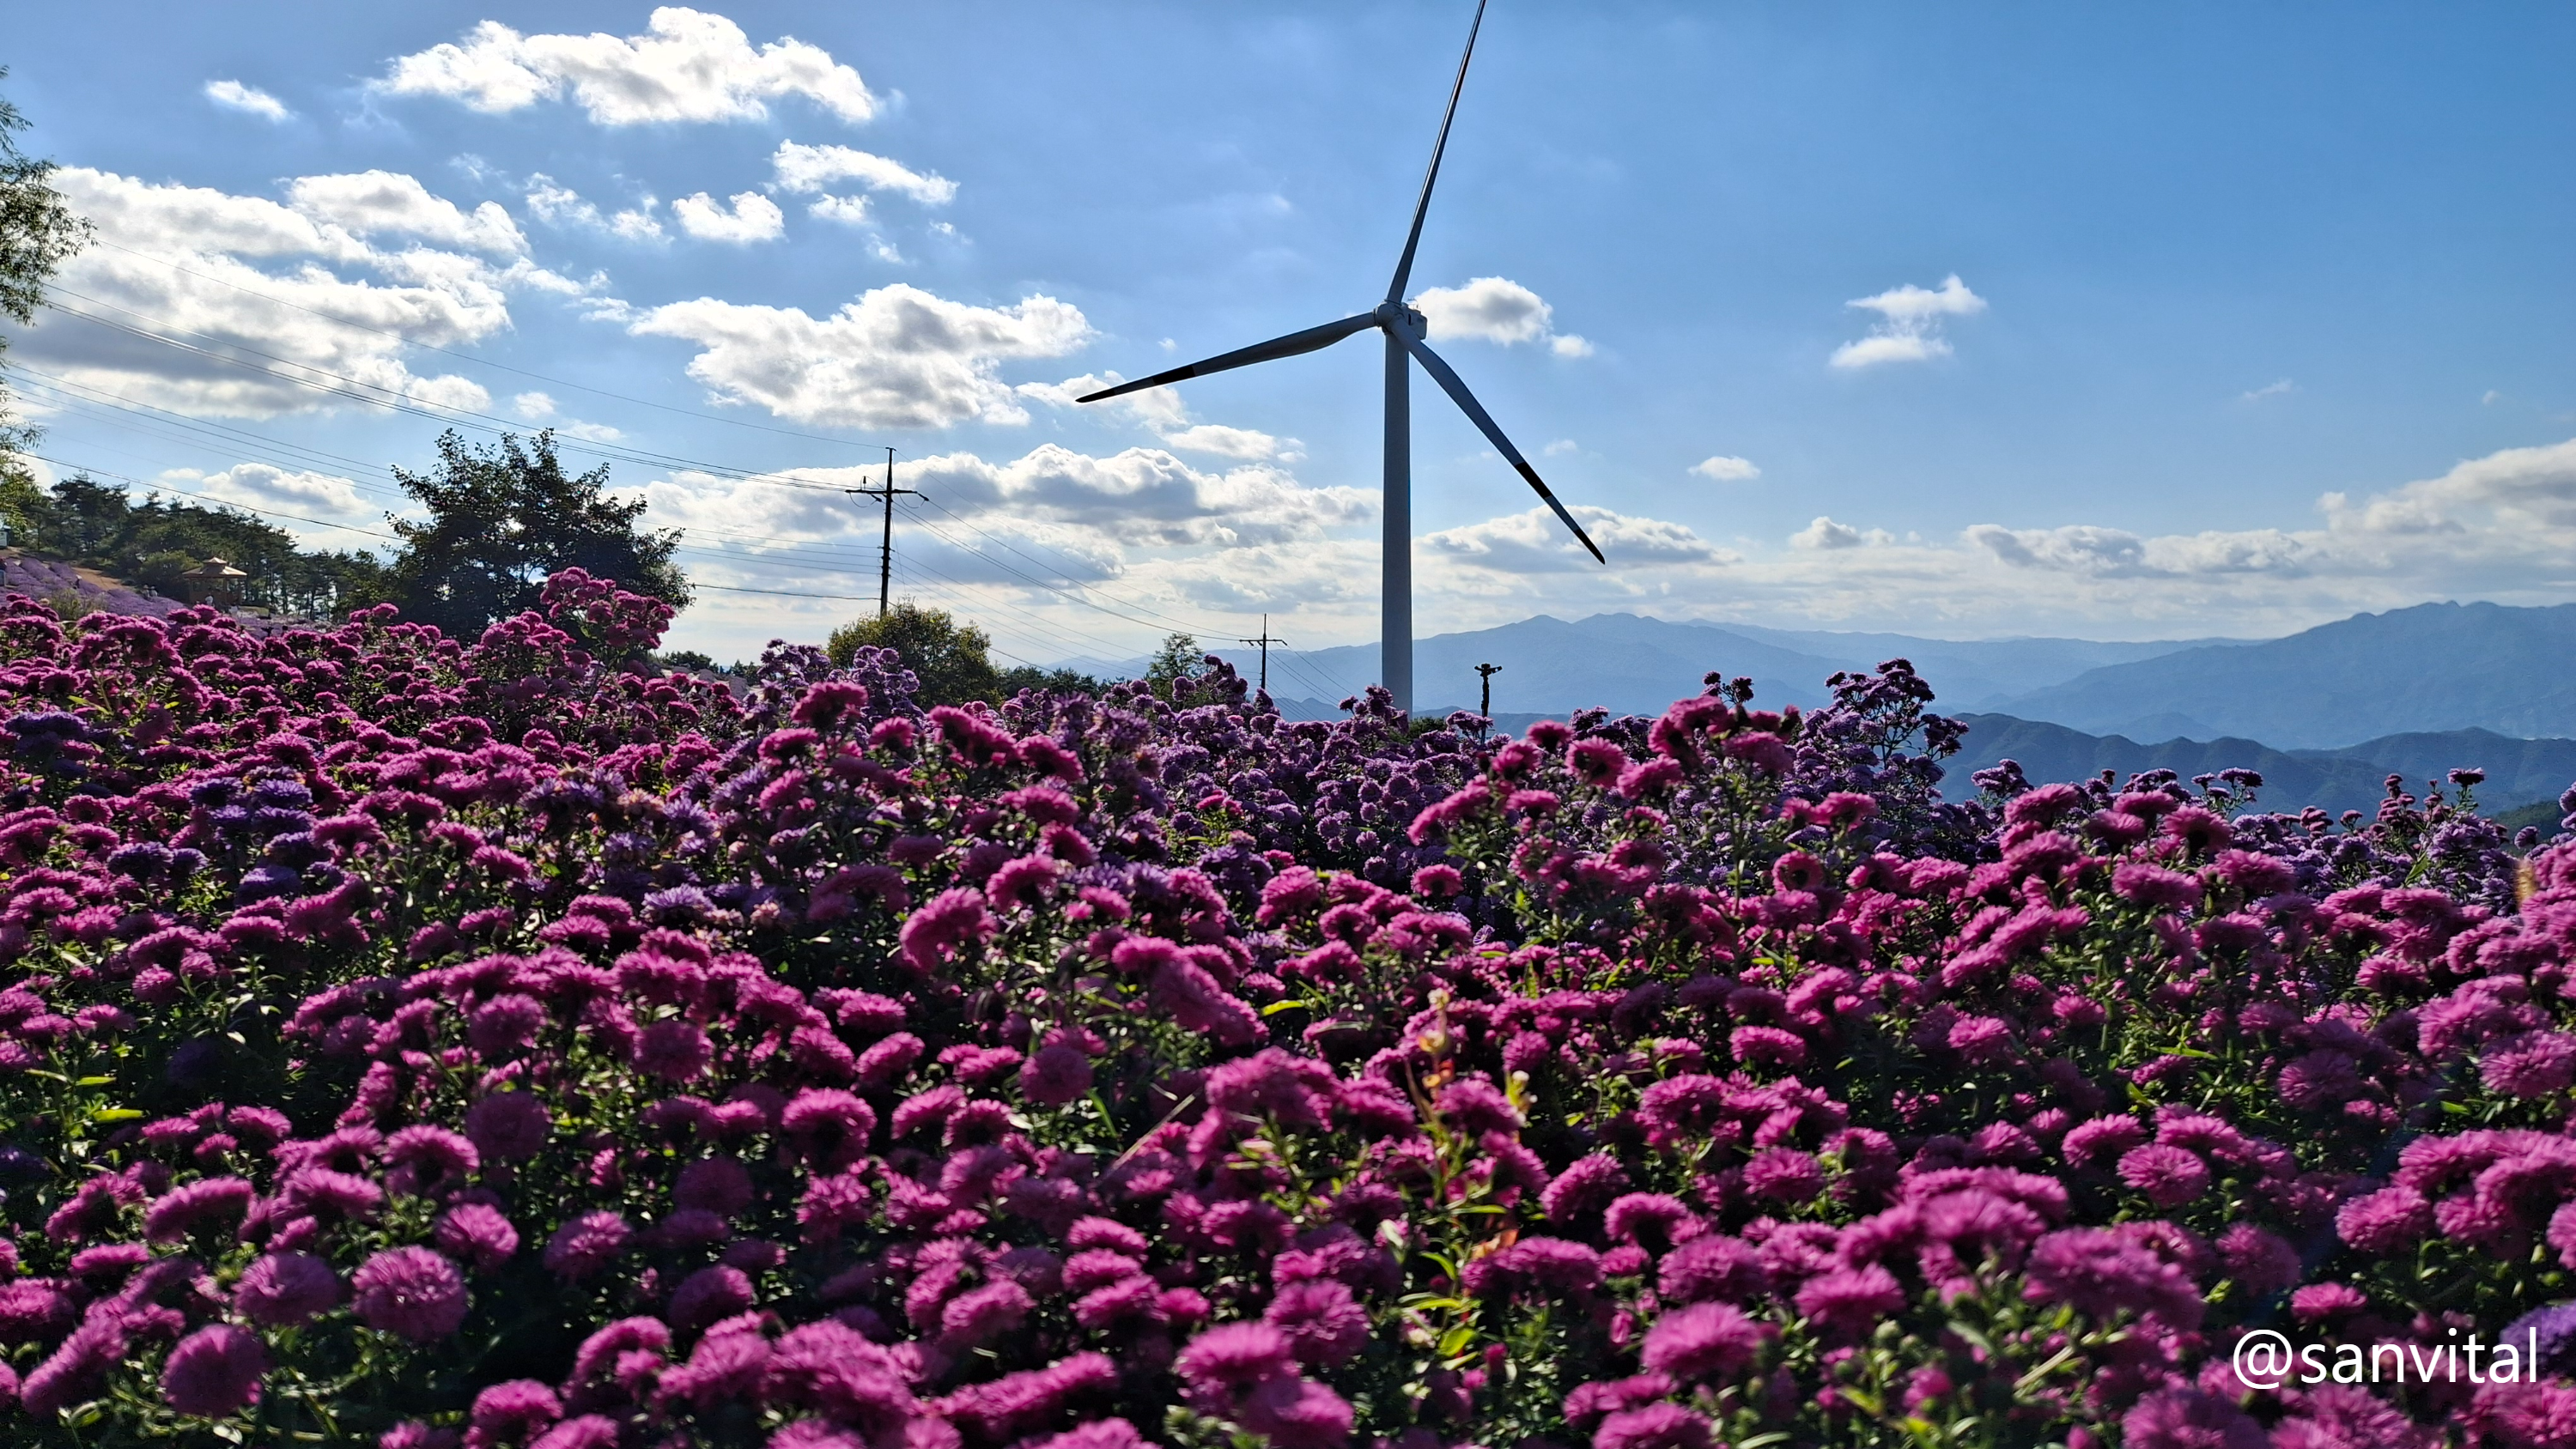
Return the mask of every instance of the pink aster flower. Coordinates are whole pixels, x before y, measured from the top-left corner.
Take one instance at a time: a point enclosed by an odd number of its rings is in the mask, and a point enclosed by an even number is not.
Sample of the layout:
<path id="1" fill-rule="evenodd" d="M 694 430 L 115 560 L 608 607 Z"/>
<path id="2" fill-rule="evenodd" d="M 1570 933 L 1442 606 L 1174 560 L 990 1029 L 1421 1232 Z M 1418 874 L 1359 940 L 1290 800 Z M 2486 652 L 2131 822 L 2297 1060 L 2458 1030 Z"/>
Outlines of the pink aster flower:
<path id="1" fill-rule="evenodd" d="M 1640 1355 L 1644 1366 L 1683 1382 L 1734 1377 L 1751 1365 L 1767 1337 L 1763 1327 L 1732 1306 L 1715 1303 L 1698 1303 L 1665 1313 L 1648 1332 Z"/>
<path id="2" fill-rule="evenodd" d="M 256 1401 L 267 1365 L 264 1346 L 258 1336 L 231 1325 L 215 1324 L 200 1328 L 183 1339 L 171 1350 L 160 1379 L 164 1400 L 178 1413 L 206 1417 L 226 1416 Z"/>
<path id="3" fill-rule="evenodd" d="M 462 1275 L 451 1260 L 425 1247 L 407 1246 L 379 1252 L 362 1265 L 354 1277 L 356 1315 L 366 1325 L 424 1344 L 446 1336 L 462 1325 L 468 1308 L 468 1297 Z"/>
<path id="4" fill-rule="evenodd" d="M 2196 1200 L 2209 1188 L 2211 1177 L 2208 1165 L 2196 1154 L 2183 1148 L 2164 1144 L 2151 1144 L 2131 1149 L 2121 1156 L 2117 1170 L 2121 1180 L 2147 1197 L 2158 1208 L 2169 1208 Z"/>

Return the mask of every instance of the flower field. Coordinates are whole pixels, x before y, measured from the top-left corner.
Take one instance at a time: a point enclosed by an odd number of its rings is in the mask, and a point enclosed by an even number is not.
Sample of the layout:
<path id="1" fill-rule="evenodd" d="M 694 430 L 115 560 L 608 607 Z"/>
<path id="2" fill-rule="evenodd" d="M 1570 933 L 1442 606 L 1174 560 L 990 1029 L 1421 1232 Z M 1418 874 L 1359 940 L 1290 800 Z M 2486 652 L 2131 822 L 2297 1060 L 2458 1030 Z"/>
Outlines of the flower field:
<path id="1" fill-rule="evenodd" d="M 893 656 L 774 647 L 748 695 L 638 665 L 667 608 L 572 572 L 471 645 L 365 610 L 340 629 L 250 632 L 206 610 L 66 623 L 24 596 L 1 608 L 0 1443 L 913 1449 L 1522 1444 L 1648 1449 L 1815 1445 L 2348 1449 L 2576 1445 L 2576 1204 L 2575 846 L 2521 854 L 2449 790 L 2392 794 L 2375 819 L 2259 813 L 2246 777 L 2032 785 L 2007 770 L 1936 788 L 1957 731 L 1902 662 L 1838 681 L 1831 708 L 1773 713 L 1725 680 L 1651 721 L 1583 715 L 1505 742 L 1463 717 L 1426 729 L 1367 699 L 1336 723 L 1285 723 L 1219 665 L 1171 702 L 1141 687 L 922 711 Z M 2245 1332 L 2426 1351 L 2508 1332 L 2545 1359 L 2539 1380 L 2248 1384 L 2230 1366 Z"/>

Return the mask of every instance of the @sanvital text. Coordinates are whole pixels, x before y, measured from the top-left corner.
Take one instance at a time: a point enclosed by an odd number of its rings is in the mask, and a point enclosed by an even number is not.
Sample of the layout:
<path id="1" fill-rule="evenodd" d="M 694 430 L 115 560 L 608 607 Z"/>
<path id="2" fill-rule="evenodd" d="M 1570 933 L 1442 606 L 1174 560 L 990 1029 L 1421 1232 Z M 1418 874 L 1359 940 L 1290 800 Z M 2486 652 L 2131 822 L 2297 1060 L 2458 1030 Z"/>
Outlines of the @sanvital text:
<path id="1" fill-rule="evenodd" d="M 2473 1335 L 2436 1344 L 2297 1342 L 2273 1329 L 2254 1329 L 2239 1339 L 2230 1357 L 2237 1377 L 2249 1387 L 2266 1391 L 2289 1385 L 2465 1382 L 2478 1384 L 2531 1382 L 2541 1377 L 2537 1330 L 2528 1331 L 2518 1340 L 2486 1340 Z"/>

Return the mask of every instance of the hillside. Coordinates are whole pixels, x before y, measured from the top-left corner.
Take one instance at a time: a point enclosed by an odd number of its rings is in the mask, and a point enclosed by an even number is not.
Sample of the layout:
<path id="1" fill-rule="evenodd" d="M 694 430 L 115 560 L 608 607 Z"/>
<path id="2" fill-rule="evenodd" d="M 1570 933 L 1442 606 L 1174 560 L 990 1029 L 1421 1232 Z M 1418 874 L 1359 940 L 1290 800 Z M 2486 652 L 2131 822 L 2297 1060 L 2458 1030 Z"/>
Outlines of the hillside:
<path id="1" fill-rule="evenodd" d="M 2268 806 L 2294 810 L 2312 804 L 2332 812 L 2374 809 L 2390 773 L 2404 775 L 2411 793 L 2421 794 L 2427 781 L 2444 779 L 2451 768 L 2483 768 L 2489 777 L 2477 790 L 2485 813 L 2499 813 L 2537 802 L 2552 802 L 2576 777 L 2576 739 L 2513 739 L 2480 729 L 2393 735 L 2333 750 L 2280 750 L 2246 738 L 2172 739 L 2148 745 L 2119 734 L 2098 736 L 2055 724 L 1998 714 L 1961 715 L 1971 728 L 1961 754 L 1948 763 L 1945 794 L 1957 799 L 1971 792 L 1968 776 L 2011 757 L 2034 782 L 2079 780 L 2109 769 L 2121 778 L 2152 769 L 2171 769 L 2185 779 L 2234 767 L 2252 768 L 2266 777 L 2259 799 Z"/>
<path id="2" fill-rule="evenodd" d="M 1764 703 L 1816 705 L 1828 696 L 1824 681 L 1838 670 L 1866 670 L 1891 657 L 1908 657 L 1939 691 L 1946 708 L 1976 707 L 1990 697 L 2059 683 L 2099 666 L 2135 661 L 2208 641 L 2137 644 L 2047 638 L 1958 642 L 1897 635 L 1774 630 L 1755 626 L 1668 621 L 1622 613 L 1566 621 L 1543 615 L 1490 629 L 1430 636 L 1416 643 L 1417 694 L 1427 715 L 1477 705 L 1477 662 L 1503 664 L 1493 681 L 1496 712 L 1558 715 L 1596 705 L 1623 712 L 1658 712 L 1673 699 L 1698 693 L 1709 670 L 1752 677 Z M 1271 690 L 1288 713 L 1335 714 L 1334 705 L 1378 678 L 1378 648 L 1358 645 L 1271 655 Z M 1145 661 L 1084 658 L 1064 663 L 1109 679 L 1139 672 Z M 1256 651 L 1228 645 L 1214 650 L 1250 677 L 1257 667 Z"/>
<path id="3" fill-rule="evenodd" d="M 2259 738 L 2278 747 L 2336 748 L 2398 734 L 2479 728 L 2513 736 L 2554 737 L 2576 733 L 2576 606 L 2536 608 L 2440 603 L 2351 618 L 2264 643 L 2204 646 L 2087 671 L 2072 679 L 1996 702 L 1988 708 L 2024 719 L 2051 721 L 2090 733 L 2154 737 L 2180 732 Z"/>

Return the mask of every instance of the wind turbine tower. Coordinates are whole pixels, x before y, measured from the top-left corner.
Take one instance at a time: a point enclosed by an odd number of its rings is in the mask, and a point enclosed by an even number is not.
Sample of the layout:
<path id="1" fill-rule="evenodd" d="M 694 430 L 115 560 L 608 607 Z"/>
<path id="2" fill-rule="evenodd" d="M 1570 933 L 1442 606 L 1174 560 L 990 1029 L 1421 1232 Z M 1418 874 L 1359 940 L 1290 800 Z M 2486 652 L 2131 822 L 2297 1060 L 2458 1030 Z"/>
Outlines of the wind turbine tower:
<path id="1" fill-rule="evenodd" d="M 1094 402 L 1223 371 L 1315 351 L 1372 327 L 1384 333 L 1382 680 L 1398 708 L 1410 713 L 1413 707 L 1409 371 L 1417 361 L 1594 557 L 1607 566 L 1600 550 L 1447 363 L 1427 346 L 1424 315 L 1405 302 L 1405 291 L 1486 4 L 1480 0 L 1400 256 L 1383 300 L 1372 310 L 1095 392 L 1077 401 Z"/>

